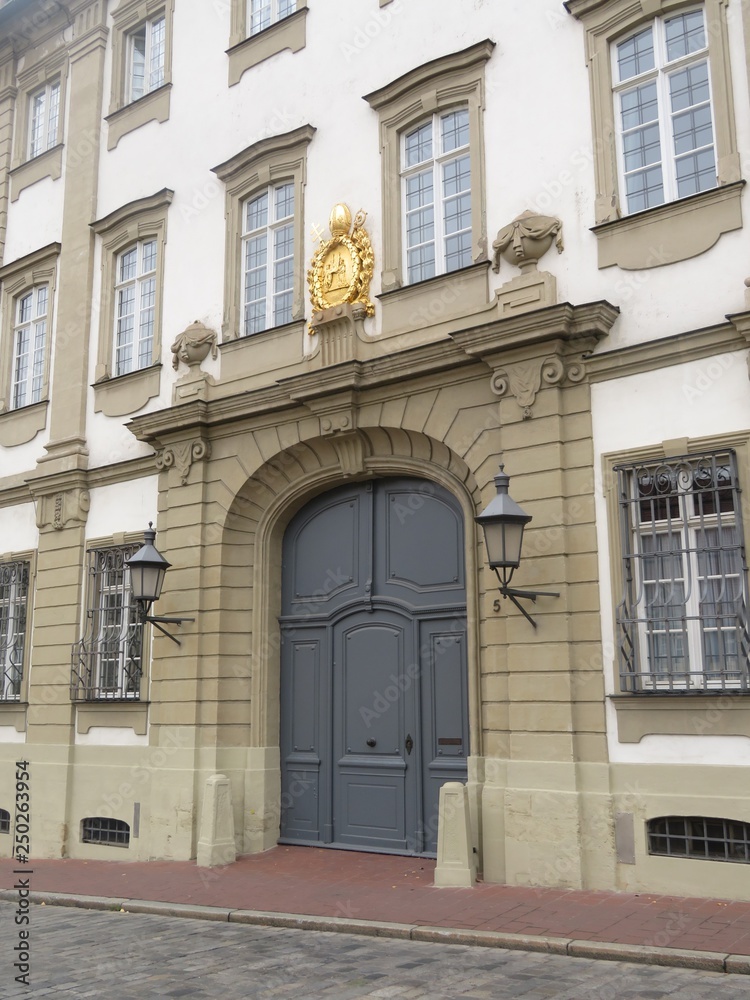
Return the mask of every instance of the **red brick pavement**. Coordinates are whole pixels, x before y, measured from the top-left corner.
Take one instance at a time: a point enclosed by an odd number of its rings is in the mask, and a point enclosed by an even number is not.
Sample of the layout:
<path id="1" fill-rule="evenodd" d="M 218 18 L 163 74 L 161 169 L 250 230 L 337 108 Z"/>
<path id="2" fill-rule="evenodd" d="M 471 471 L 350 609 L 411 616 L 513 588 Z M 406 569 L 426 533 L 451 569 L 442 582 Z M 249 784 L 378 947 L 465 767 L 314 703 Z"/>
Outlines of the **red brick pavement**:
<path id="1" fill-rule="evenodd" d="M 194 862 L 115 862 L 72 860 L 35 860 L 29 865 L 32 890 L 221 907 L 511 933 L 530 934 L 595 941 L 750 955 L 750 903 L 656 895 L 534 888 L 479 884 L 471 889 L 433 887 L 434 860 L 312 848 L 279 846 L 263 854 L 245 857 L 222 869 L 199 869 Z M 11 889 L 15 880 L 13 860 L 0 860 L 0 888 Z"/>

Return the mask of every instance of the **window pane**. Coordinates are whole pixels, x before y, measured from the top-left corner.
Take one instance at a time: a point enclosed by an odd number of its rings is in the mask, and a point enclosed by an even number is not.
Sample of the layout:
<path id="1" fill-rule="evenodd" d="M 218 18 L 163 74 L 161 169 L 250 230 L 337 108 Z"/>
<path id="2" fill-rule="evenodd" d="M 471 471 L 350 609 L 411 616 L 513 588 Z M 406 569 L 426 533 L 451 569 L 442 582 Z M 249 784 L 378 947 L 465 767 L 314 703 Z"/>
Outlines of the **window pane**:
<path id="1" fill-rule="evenodd" d="M 131 52 L 131 67 L 130 94 L 131 100 L 135 100 L 143 96 L 145 92 L 146 39 L 146 29 L 145 25 L 130 36 Z"/>
<path id="2" fill-rule="evenodd" d="M 165 19 L 161 18 L 151 24 L 150 35 L 149 85 L 149 92 L 161 86 L 164 82 L 165 40 Z"/>
<path id="3" fill-rule="evenodd" d="M 465 156 L 444 165 L 443 170 L 443 194 L 444 198 L 470 189 L 470 160 L 469 156 Z"/>
<path id="4" fill-rule="evenodd" d="M 409 282 L 415 282 L 425 280 L 434 276 L 435 272 L 434 244 L 427 244 L 427 245 L 410 249 L 407 252 L 407 270 Z"/>
<path id="5" fill-rule="evenodd" d="M 44 149 L 43 141 L 46 99 L 46 91 L 41 91 L 31 97 L 31 111 L 29 128 L 30 138 L 30 157 L 38 156 Z"/>
<path id="6" fill-rule="evenodd" d="M 288 225 L 276 230 L 274 237 L 274 257 L 276 261 L 284 260 L 290 274 L 293 274 L 293 241 L 294 233 L 292 225 Z M 287 287 L 291 287 L 291 282 Z"/>
<path id="7" fill-rule="evenodd" d="M 623 81 L 654 68 L 655 64 L 654 58 L 653 29 L 650 27 L 617 45 L 618 80 Z"/>
<path id="8" fill-rule="evenodd" d="M 432 124 L 430 121 L 416 130 L 408 134 L 405 139 L 405 159 L 407 167 L 426 161 L 432 158 Z"/>
<path id="9" fill-rule="evenodd" d="M 122 254 L 120 258 L 119 281 L 122 282 L 131 280 L 136 277 L 138 253 L 138 248 L 136 246 Z"/>
<path id="10" fill-rule="evenodd" d="M 635 174 L 629 175 L 626 179 L 626 188 L 628 211 L 632 213 L 662 204 L 664 199 L 662 176 L 661 168 L 654 168 Z"/>
<path id="11" fill-rule="evenodd" d="M 267 28 L 271 23 L 271 4 L 270 0 L 250 0 L 250 9 L 249 18 L 251 35 Z"/>
<path id="12" fill-rule="evenodd" d="M 145 274 L 156 270 L 157 242 L 154 240 L 146 242 L 142 245 L 141 264 L 141 274 Z"/>
<path id="13" fill-rule="evenodd" d="M 469 117 L 466 108 L 441 117 L 441 126 L 442 153 L 446 153 L 469 144 Z"/>
<path id="14" fill-rule="evenodd" d="M 54 84 L 50 87 L 49 110 L 47 128 L 47 148 L 52 148 L 56 143 L 58 126 L 59 112 L 60 86 L 59 82 Z"/>
<path id="15" fill-rule="evenodd" d="M 670 75 L 669 79 L 671 106 L 673 112 L 682 110 L 709 101 L 708 65 L 706 61 L 687 67 Z"/>
<path id="16" fill-rule="evenodd" d="M 676 168 L 677 176 L 678 196 L 683 197 L 702 191 L 716 188 L 717 182 L 715 159 L 713 149 L 709 149 L 698 153 L 687 156 L 677 161 Z"/>
<path id="17" fill-rule="evenodd" d="M 247 203 L 246 222 L 246 232 L 251 232 L 260 228 L 266 227 L 268 223 L 268 194 L 266 193 L 258 197 Z"/>
<path id="18" fill-rule="evenodd" d="M 275 195 L 275 217 L 276 221 L 293 216 L 294 212 L 294 188 L 293 184 L 285 184 L 276 188 Z"/>
<path id="19" fill-rule="evenodd" d="M 703 15 L 703 11 L 697 10 L 666 20 L 665 25 L 665 31 L 667 47 L 667 60 L 671 61 L 705 48 L 706 44 Z"/>
<path id="20" fill-rule="evenodd" d="M 422 210 L 411 213 L 407 219 L 407 246 L 411 247 L 420 244 L 430 242 L 434 240 L 434 210 L 431 206 Z"/>
<path id="21" fill-rule="evenodd" d="M 624 131 L 652 122 L 658 121 L 658 109 L 657 88 L 655 83 L 649 83 L 621 94 L 621 126 Z"/>
<path id="22" fill-rule="evenodd" d="M 432 204 L 434 199 L 432 170 L 406 179 L 406 205 L 407 211 L 411 211 L 420 207 Z"/>
<path id="23" fill-rule="evenodd" d="M 30 321 L 32 315 L 33 301 L 33 293 L 29 293 L 21 298 L 18 303 L 18 324 Z"/>

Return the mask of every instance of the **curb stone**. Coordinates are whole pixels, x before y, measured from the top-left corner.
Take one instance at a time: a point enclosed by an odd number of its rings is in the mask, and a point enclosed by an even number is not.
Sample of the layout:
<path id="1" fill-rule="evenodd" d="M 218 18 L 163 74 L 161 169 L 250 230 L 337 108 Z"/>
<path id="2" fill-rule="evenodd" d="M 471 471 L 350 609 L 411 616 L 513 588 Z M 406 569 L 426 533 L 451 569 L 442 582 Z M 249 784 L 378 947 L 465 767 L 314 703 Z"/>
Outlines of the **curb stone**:
<path id="1" fill-rule="evenodd" d="M 116 911 L 218 921 L 413 940 L 428 943 L 438 943 L 565 954 L 575 957 L 658 965 L 734 974 L 750 975 L 750 956 L 721 953 L 531 935 L 404 924 L 385 921 L 352 920 L 344 918 L 236 909 L 132 899 L 34 891 L 31 895 L 32 903 L 111 911 Z M 13 902 L 18 899 L 14 890 L 0 889 L 0 900 Z"/>

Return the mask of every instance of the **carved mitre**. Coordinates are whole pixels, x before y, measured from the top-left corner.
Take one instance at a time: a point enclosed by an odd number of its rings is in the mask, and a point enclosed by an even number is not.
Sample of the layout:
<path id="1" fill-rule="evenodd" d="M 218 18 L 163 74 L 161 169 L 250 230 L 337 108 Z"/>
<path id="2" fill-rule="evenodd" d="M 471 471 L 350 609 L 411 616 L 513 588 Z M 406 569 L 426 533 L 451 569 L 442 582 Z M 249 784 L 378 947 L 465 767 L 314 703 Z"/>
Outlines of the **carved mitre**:
<path id="1" fill-rule="evenodd" d="M 498 232 L 497 238 L 493 244 L 493 270 L 497 273 L 499 269 L 501 256 L 511 263 L 515 264 L 524 272 L 536 270 L 537 262 L 549 249 L 554 239 L 559 254 L 563 251 L 562 232 L 562 223 L 560 219 L 542 215 L 527 210 Z"/>
<path id="2" fill-rule="evenodd" d="M 338 204 L 333 208 L 329 221 L 331 239 L 321 243 L 311 262 L 308 278 L 311 300 L 314 312 L 319 312 L 337 305 L 347 303 L 363 305 L 367 316 L 374 315 L 374 305 L 369 299 L 369 288 L 374 266 L 374 256 L 369 236 L 363 227 L 367 214 L 360 210 L 355 217 L 352 228 L 351 213 L 346 205 Z"/>
<path id="3" fill-rule="evenodd" d="M 199 366 L 206 357 L 210 351 L 214 360 L 217 356 L 217 337 L 216 333 L 197 320 L 178 335 L 171 347 L 173 355 L 173 369 L 178 370 L 178 361 L 182 361 L 190 367 Z"/>

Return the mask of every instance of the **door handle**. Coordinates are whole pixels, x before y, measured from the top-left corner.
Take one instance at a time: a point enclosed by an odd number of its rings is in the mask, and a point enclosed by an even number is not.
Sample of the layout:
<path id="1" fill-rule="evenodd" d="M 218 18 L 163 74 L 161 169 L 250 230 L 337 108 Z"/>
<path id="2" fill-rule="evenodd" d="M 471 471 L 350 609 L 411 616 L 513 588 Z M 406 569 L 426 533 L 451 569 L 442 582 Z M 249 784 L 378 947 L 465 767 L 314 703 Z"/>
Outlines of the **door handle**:
<path id="1" fill-rule="evenodd" d="M 410 755 L 412 751 L 414 744 L 413 740 L 410 734 L 407 734 L 405 742 L 405 747 L 408 755 Z"/>

